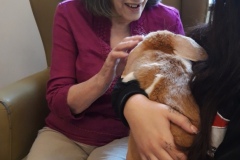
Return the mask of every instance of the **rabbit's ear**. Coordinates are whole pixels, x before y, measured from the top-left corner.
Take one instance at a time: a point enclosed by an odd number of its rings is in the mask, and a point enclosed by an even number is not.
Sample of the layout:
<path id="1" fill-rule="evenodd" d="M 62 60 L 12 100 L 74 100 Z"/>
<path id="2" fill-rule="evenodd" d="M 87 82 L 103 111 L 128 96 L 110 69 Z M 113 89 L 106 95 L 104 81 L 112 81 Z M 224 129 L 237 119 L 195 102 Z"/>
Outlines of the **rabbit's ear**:
<path id="1" fill-rule="evenodd" d="M 208 56 L 207 55 L 206 51 L 198 44 L 191 38 L 184 36 L 180 35 L 176 35 L 172 37 L 173 46 L 174 50 L 174 54 L 178 55 L 184 58 L 189 60 L 194 61 L 206 60 Z"/>

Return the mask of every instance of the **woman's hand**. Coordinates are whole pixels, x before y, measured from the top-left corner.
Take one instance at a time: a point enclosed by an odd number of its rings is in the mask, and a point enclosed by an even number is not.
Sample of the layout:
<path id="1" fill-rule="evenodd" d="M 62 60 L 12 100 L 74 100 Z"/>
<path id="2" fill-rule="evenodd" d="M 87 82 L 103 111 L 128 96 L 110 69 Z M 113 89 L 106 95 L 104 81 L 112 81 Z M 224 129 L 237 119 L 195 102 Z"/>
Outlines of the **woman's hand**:
<path id="1" fill-rule="evenodd" d="M 186 155 L 183 153 L 177 150 L 174 141 L 172 134 L 170 130 L 170 122 L 171 122 L 181 127 L 185 130 L 190 133 L 196 133 L 197 131 L 196 127 L 194 127 L 186 117 L 181 114 L 177 112 L 173 112 L 168 106 L 150 100 L 146 97 L 140 94 L 136 94 L 129 98 L 125 106 L 124 111 L 124 115 L 128 122 L 131 129 L 131 133 L 133 137 L 136 141 L 135 141 L 139 151 L 142 160 L 186 160 Z"/>
<path id="2" fill-rule="evenodd" d="M 86 109 L 98 98 L 107 90 L 112 81 L 115 76 L 121 74 L 125 65 L 124 61 L 128 55 L 126 51 L 130 50 L 136 46 L 143 38 L 142 36 L 133 36 L 131 37 L 127 37 L 122 40 L 116 47 L 112 49 L 105 61 L 100 71 L 94 76 L 88 80 L 84 82 L 71 86 L 69 90 L 67 100 L 71 110 L 73 114 L 78 114 L 82 112 Z M 84 99 L 78 98 L 80 97 L 84 97 Z M 124 59 L 121 62 L 120 59 Z M 86 96 L 86 93 L 88 93 L 88 96 Z"/>
<path id="3" fill-rule="evenodd" d="M 125 38 L 114 48 L 112 50 L 109 54 L 103 66 L 98 74 L 98 78 L 100 78 L 99 82 L 104 82 L 104 84 L 105 84 L 107 88 L 111 83 L 114 77 L 117 76 L 121 75 L 125 66 L 127 57 L 128 55 L 128 51 L 132 50 L 139 42 L 143 40 L 143 36 L 137 35 L 138 36 L 127 37 Z"/>

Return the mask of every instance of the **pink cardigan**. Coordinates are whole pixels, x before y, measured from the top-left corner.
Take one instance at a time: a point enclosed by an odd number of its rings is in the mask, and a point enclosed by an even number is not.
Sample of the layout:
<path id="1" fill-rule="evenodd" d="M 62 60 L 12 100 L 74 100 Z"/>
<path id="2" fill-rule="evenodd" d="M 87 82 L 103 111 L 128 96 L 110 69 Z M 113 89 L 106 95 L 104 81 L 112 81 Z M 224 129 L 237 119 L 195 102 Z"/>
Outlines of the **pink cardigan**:
<path id="1" fill-rule="evenodd" d="M 117 119 L 111 104 L 111 93 L 113 85 L 107 90 L 105 94 L 95 101 L 90 107 L 80 114 L 76 116 L 72 115 L 66 100 L 69 88 L 73 85 L 87 80 L 99 71 L 111 49 L 109 44 L 110 38 L 111 21 L 104 17 L 95 17 L 86 11 L 80 0 L 68 0 L 59 4 L 56 10 L 53 31 L 53 40 L 52 57 L 50 77 L 47 88 L 47 99 L 50 110 L 50 113 L 46 119 L 46 124 L 47 126 L 64 134 L 68 137 L 78 142 L 90 145 L 100 146 L 110 142 L 115 139 L 123 137 L 128 135 L 128 130 L 118 118 Z M 159 3 L 158 5 L 148 10 L 144 11 L 140 19 L 131 23 L 130 27 L 132 35 L 142 34 L 146 34 L 153 31 L 166 29 L 179 34 L 184 34 L 182 24 L 177 10 Z"/>

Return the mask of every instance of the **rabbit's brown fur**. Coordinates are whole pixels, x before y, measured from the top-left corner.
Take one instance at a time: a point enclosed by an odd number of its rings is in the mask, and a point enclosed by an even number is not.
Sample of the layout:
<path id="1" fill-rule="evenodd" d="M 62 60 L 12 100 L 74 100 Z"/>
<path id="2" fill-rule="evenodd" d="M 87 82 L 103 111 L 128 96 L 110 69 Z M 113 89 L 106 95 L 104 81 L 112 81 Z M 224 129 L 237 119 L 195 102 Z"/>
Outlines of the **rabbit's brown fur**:
<path id="1" fill-rule="evenodd" d="M 132 50 L 128 58 L 126 66 L 122 76 L 123 82 L 127 82 L 131 80 L 137 80 L 139 83 L 141 88 L 145 90 L 150 100 L 156 101 L 167 105 L 186 116 L 190 119 L 191 123 L 198 127 L 200 123 L 198 106 L 197 106 L 189 88 L 188 83 L 192 75 L 191 62 L 192 61 L 206 60 L 207 55 L 203 49 L 193 40 L 184 36 L 174 34 L 168 31 L 157 31 L 149 34 Z M 171 123 L 171 131 L 174 137 L 175 142 L 179 149 L 187 150 L 187 148 L 191 146 L 194 136 L 194 135 L 188 133 L 179 127 Z M 130 133 L 127 160 L 139 160 L 141 159 L 136 148 L 135 140 L 133 138 Z"/>

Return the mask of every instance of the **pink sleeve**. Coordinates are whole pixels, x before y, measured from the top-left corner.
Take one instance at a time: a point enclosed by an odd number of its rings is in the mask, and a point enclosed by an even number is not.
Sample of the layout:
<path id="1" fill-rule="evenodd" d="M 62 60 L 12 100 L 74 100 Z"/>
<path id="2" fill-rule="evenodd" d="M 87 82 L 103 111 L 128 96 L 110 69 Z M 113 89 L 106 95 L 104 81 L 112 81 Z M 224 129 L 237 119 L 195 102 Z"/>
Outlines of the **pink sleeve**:
<path id="1" fill-rule="evenodd" d="M 56 114 L 60 117 L 73 117 L 73 116 L 67 103 L 67 96 L 69 88 L 76 83 L 75 70 L 75 64 L 77 53 L 76 45 L 72 34 L 71 29 L 67 20 L 65 10 L 65 5 L 59 4 L 56 10 L 53 27 L 53 38 L 51 62 L 50 73 L 50 78 L 47 85 L 47 96 L 46 96 L 50 110 Z"/>

